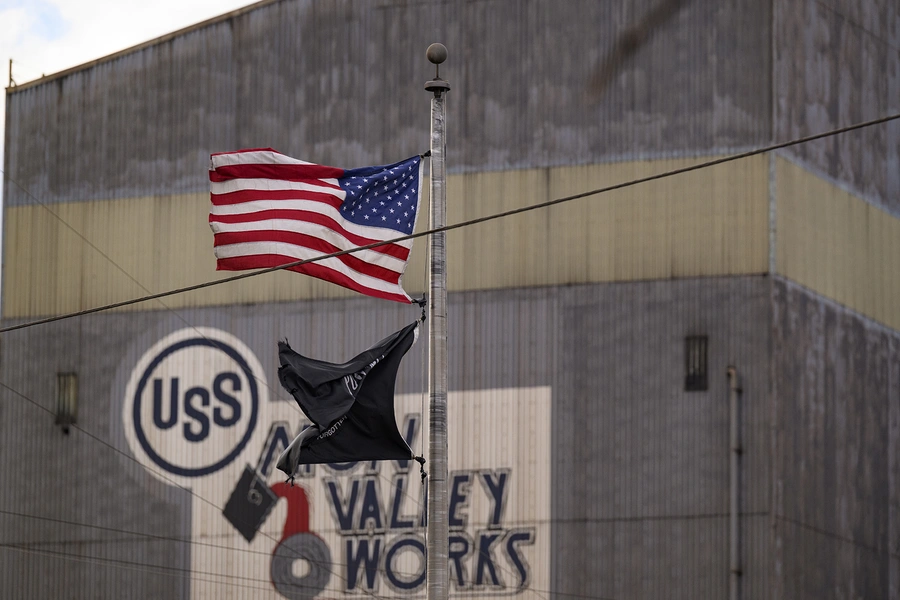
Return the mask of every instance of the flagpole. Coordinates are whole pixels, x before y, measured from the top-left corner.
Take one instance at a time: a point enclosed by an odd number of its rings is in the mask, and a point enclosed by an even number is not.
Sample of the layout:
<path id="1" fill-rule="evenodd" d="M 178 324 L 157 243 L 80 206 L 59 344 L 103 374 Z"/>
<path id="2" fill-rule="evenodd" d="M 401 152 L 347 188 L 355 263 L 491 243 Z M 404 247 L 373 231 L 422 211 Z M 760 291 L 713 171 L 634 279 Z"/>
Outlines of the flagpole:
<path id="1" fill-rule="evenodd" d="M 430 434 L 427 521 L 427 555 L 426 574 L 427 600 L 447 600 L 449 595 L 449 533 L 447 484 L 448 476 L 447 393 L 447 312 L 445 231 L 431 234 L 430 240 L 429 303 L 429 428 Z M 447 59 L 447 50 L 442 44 L 436 43 L 429 46 L 426 53 L 428 60 L 436 66 L 435 78 L 425 83 L 425 90 L 433 93 L 431 104 L 431 184 L 430 229 L 443 228 L 446 224 L 445 157 L 445 101 L 443 94 L 451 88 L 439 75 L 439 65 Z"/>

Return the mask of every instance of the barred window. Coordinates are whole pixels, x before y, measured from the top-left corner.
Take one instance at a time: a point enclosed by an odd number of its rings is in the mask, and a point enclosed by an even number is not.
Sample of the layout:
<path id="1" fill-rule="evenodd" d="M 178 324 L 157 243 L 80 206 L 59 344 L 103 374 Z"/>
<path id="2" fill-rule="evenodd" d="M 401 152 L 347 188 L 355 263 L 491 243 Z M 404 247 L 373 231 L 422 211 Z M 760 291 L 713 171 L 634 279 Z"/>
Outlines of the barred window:
<path id="1" fill-rule="evenodd" d="M 707 356 L 708 340 L 707 336 L 689 336 L 685 338 L 685 391 L 704 391 L 708 389 L 707 366 Z"/>

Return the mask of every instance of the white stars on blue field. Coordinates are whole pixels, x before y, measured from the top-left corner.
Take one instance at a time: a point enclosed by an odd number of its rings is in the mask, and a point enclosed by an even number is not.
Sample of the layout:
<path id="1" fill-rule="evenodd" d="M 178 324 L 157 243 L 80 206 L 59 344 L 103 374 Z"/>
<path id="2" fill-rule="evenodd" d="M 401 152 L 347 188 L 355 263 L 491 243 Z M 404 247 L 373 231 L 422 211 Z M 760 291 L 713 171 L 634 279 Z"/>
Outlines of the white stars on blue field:
<path id="1" fill-rule="evenodd" d="M 412 234 L 418 208 L 419 171 L 420 157 L 416 156 L 404 161 L 391 165 L 344 170 L 344 176 L 338 180 L 339 185 L 347 194 L 340 210 L 343 217 L 347 220 L 358 224 L 388 228 L 402 234 Z"/>

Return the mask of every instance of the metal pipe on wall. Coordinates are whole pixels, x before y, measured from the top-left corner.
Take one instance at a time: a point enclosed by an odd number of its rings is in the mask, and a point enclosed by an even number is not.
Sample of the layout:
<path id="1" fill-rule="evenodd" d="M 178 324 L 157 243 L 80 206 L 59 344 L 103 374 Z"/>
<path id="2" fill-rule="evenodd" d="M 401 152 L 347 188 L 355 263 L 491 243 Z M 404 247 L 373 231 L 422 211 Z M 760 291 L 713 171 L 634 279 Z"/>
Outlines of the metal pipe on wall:
<path id="1" fill-rule="evenodd" d="M 729 514 L 730 536 L 730 600 L 739 600 L 740 594 L 740 579 L 742 574 L 740 550 L 740 523 L 739 519 L 740 497 L 740 457 L 742 452 L 740 430 L 739 396 L 742 392 L 739 382 L 736 367 L 730 366 L 726 369 L 729 385 L 730 420 L 730 505 Z"/>

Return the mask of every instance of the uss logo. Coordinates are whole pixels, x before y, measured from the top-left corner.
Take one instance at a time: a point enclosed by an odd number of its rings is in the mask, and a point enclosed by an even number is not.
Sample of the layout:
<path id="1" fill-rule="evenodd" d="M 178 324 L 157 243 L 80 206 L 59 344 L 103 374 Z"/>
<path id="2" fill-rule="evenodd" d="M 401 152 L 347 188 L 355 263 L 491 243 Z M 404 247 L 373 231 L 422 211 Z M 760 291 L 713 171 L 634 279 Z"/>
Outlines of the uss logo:
<path id="1" fill-rule="evenodd" d="M 178 479 L 192 479 L 216 473 L 233 462 L 247 448 L 260 417 L 261 393 L 265 388 L 265 376 L 255 356 L 240 340 L 225 332 L 210 328 L 189 328 L 172 333 L 147 350 L 133 371 L 126 388 L 123 421 L 128 442 L 136 457 L 152 470 L 161 470 Z"/>

